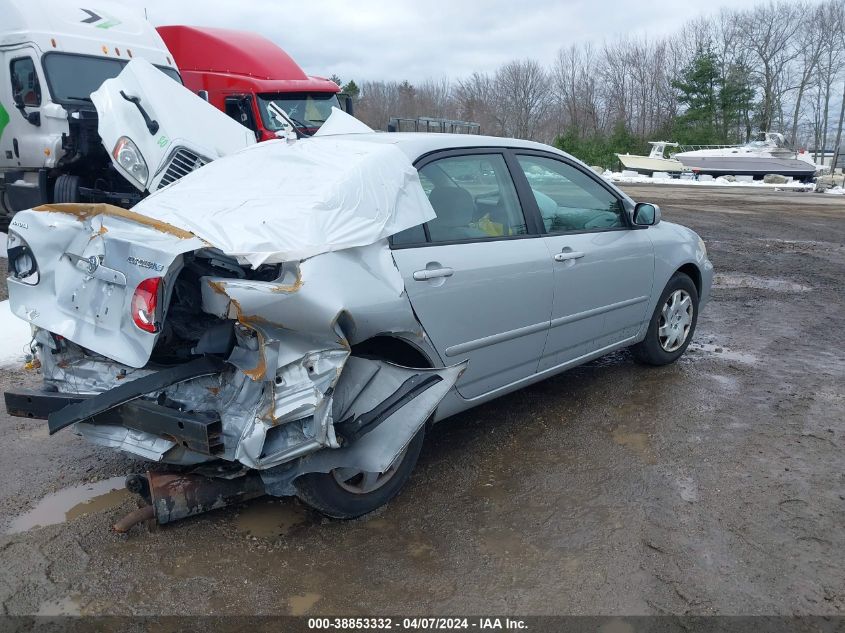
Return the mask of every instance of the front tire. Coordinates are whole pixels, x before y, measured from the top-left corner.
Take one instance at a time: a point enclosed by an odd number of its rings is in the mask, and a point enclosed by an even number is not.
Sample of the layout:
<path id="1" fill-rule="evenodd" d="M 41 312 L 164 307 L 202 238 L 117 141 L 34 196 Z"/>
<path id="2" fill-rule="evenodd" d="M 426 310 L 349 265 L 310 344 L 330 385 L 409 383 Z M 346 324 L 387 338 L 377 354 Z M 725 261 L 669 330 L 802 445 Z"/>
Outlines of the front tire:
<path id="1" fill-rule="evenodd" d="M 656 366 L 666 365 L 676 361 L 686 350 L 694 334 L 697 322 L 699 303 L 698 291 L 692 279 L 686 274 L 677 271 L 669 281 L 661 295 L 651 319 L 644 340 L 630 347 L 634 358 L 641 363 Z"/>
<path id="2" fill-rule="evenodd" d="M 393 464 L 383 473 L 367 473 L 345 469 L 336 469 L 328 473 L 308 473 L 295 480 L 296 494 L 304 503 L 321 513 L 332 518 L 349 519 L 364 515 L 384 505 L 396 496 L 408 480 L 417 461 L 424 441 L 425 424 L 411 440 L 408 445 Z"/>
<path id="3" fill-rule="evenodd" d="M 79 176 L 70 174 L 62 174 L 56 180 L 54 187 L 54 200 L 58 203 L 76 203 L 80 201 L 80 180 Z"/>

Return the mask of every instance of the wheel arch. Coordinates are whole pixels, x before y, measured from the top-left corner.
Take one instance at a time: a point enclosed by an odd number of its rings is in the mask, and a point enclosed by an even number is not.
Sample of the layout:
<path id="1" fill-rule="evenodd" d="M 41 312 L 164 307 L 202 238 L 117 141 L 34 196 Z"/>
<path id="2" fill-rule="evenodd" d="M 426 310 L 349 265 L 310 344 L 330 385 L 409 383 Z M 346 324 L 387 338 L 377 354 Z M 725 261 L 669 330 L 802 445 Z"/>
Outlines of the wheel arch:
<path id="1" fill-rule="evenodd" d="M 352 346 L 352 354 L 358 356 L 376 358 L 397 364 L 405 367 L 424 368 L 433 368 L 437 366 L 423 349 L 406 339 L 399 336 L 388 334 L 379 334 Z"/>
<path id="2" fill-rule="evenodd" d="M 682 273 L 691 278 L 696 288 L 697 293 L 700 297 L 702 290 L 702 275 L 701 271 L 697 265 L 691 262 L 689 262 L 679 267 L 673 274 Z"/>

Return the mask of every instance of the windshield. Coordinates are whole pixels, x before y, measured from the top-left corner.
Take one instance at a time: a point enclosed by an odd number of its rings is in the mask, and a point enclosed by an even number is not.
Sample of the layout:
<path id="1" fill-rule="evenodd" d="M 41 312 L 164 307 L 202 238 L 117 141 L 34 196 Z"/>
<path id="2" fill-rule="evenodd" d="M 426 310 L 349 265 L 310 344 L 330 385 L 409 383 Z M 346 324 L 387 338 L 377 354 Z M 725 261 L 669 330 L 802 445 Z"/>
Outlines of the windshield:
<path id="1" fill-rule="evenodd" d="M 43 60 L 45 75 L 54 102 L 71 102 L 90 101 L 90 94 L 98 89 L 105 80 L 116 77 L 129 61 L 116 59 L 54 52 L 44 55 Z M 180 84 L 182 79 L 174 68 L 155 66 Z"/>
<path id="2" fill-rule="evenodd" d="M 284 128 L 284 123 L 279 121 L 267 108 L 272 102 L 283 109 L 297 126 L 303 128 L 319 128 L 330 115 L 332 107 L 340 107 L 336 94 L 332 93 L 295 93 L 297 94 L 258 95 L 259 110 L 265 127 L 272 132 Z"/>

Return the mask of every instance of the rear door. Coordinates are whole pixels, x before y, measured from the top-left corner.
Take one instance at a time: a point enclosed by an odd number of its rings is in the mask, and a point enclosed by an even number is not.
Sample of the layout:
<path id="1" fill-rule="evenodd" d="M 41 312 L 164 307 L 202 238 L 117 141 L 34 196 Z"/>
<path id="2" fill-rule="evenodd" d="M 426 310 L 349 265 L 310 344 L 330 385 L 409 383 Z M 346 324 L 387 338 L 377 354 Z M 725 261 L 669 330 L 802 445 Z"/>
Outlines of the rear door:
<path id="1" fill-rule="evenodd" d="M 654 250 L 648 232 L 631 225 L 623 199 L 592 174 L 581 167 L 550 154 L 519 152 L 516 157 L 520 168 L 518 176 L 526 180 L 530 193 L 526 205 L 536 204 L 546 235 L 543 239 L 554 271 L 554 298 L 549 334 L 539 367 L 539 372 L 564 364 L 631 338 L 637 333 L 645 317 L 653 282 Z"/>
<path id="2" fill-rule="evenodd" d="M 424 187 L 438 218 L 398 234 L 392 239 L 393 256 L 403 276 L 410 301 L 442 361 L 449 365 L 468 359 L 468 367 L 456 386 L 464 398 L 474 398 L 534 374 L 545 343 L 551 310 L 552 262 L 535 222 L 526 220 L 503 152 L 487 149 L 455 151 L 438 154 L 417 164 Z"/>

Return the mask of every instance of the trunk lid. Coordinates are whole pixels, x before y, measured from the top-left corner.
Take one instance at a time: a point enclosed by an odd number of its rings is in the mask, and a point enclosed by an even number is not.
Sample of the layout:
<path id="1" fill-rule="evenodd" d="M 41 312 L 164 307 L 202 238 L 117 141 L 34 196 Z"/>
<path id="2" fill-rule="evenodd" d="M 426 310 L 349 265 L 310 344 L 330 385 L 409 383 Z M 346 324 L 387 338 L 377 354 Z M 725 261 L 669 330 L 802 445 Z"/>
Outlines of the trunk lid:
<path id="1" fill-rule="evenodd" d="M 16 315 L 36 326 L 64 337 L 83 347 L 132 367 L 142 367 L 147 363 L 158 335 L 141 329 L 133 322 L 130 309 L 135 289 L 146 279 L 162 277 L 157 316 L 163 323 L 170 290 L 169 281 L 179 272 L 183 253 L 207 246 L 204 242 L 186 231 L 111 205 L 66 204 L 44 206 L 18 213 L 10 225 L 10 275 L 8 279 L 10 306 Z M 20 279 L 14 276 L 14 260 L 21 247 L 35 260 L 36 273 Z"/>

